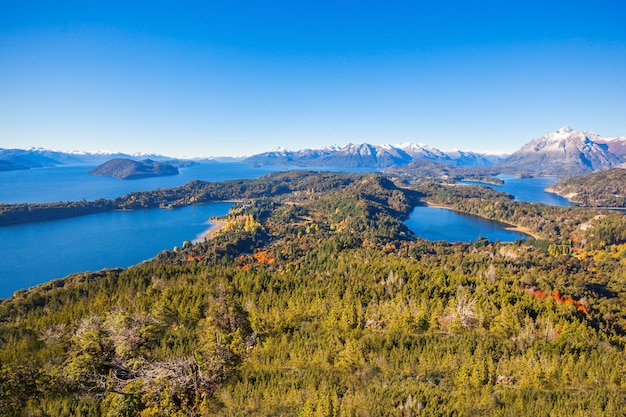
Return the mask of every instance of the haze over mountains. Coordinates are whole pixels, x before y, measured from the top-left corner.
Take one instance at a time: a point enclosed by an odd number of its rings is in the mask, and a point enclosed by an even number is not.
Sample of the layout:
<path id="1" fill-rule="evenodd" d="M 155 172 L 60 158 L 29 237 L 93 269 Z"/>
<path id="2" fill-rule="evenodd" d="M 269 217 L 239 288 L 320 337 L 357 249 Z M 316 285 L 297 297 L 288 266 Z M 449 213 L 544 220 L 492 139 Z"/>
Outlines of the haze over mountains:
<path id="1" fill-rule="evenodd" d="M 529 142 L 511 155 L 495 155 L 459 150 L 444 152 L 432 146 L 408 142 L 396 145 L 349 144 L 343 147 L 333 146 L 317 149 L 308 149 L 293 151 L 280 149 L 251 156 L 242 161 L 246 163 L 256 165 L 276 165 L 310 167 L 367 168 L 378 169 L 405 165 L 421 161 L 427 161 L 457 167 L 494 167 L 502 172 L 540 175 L 573 176 L 616 167 L 626 162 L 626 137 L 608 138 L 589 131 L 576 131 L 566 126 L 554 132 L 548 133 Z M 73 163 L 102 163 L 115 158 L 165 160 L 169 157 L 155 155 L 133 155 L 106 153 L 68 153 L 37 149 L 26 150 L 8 149 L 0 149 L 0 170 L 27 169 L 37 167 Z"/>
<path id="2" fill-rule="evenodd" d="M 167 159 L 167 157 L 149 154 L 135 154 L 131 155 L 122 153 L 110 152 L 68 152 L 56 151 L 40 148 L 33 148 L 25 150 L 19 149 L 4 149 L 0 148 L 0 171 L 26 169 L 67 164 L 100 164 L 116 158 L 125 158 L 138 160 L 145 159 L 151 159 L 158 160 Z"/>

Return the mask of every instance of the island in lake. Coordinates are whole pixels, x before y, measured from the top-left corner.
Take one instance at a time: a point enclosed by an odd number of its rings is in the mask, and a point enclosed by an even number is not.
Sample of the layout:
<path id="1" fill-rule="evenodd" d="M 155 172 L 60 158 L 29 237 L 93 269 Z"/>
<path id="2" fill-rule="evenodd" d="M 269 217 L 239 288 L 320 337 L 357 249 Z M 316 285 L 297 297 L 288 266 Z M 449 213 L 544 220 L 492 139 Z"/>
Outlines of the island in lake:
<path id="1" fill-rule="evenodd" d="M 90 174 L 100 176 L 109 176 L 121 179 L 136 179 L 152 177 L 175 175 L 179 174 L 178 168 L 166 163 L 155 161 L 148 159 L 141 161 L 137 161 L 124 158 L 117 158 L 106 162 L 89 171 Z"/>

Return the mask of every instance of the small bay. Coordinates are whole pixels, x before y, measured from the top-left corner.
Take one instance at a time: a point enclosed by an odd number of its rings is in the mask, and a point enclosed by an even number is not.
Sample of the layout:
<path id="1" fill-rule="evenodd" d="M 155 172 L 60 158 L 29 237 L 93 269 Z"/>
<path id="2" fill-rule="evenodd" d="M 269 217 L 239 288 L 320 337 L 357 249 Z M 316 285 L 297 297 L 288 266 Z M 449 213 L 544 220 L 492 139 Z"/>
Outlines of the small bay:
<path id="1" fill-rule="evenodd" d="M 182 241 L 195 239 L 210 227 L 208 221 L 211 217 L 226 215 L 233 203 L 217 202 L 203 205 L 188 206 L 176 209 L 153 209 L 130 211 L 114 211 L 66 219 L 31 223 L 0 227 L 0 240 L 3 252 L 0 264 L 0 298 L 10 297 L 17 289 L 23 289 L 77 272 L 94 271 L 105 268 L 126 267 L 154 257 L 163 250 L 182 245 Z"/>
<path id="2" fill-rule="evenodd" d="M 513 195 L 516 201 L 520 201 L 534 203 L 540 203 L 548 205 L 561 206 L 568 206 L 572 205 L 568 200 L 555 194 L 546 192 L 545 188 L 557 183 L 558 178 L 554 177 L 535 177 L 521 178 L 511 175 L 499 175 L 498 178 L 505 182 L 501 185 L 496 185 L 482 182 L 460 181 L 466 184 L 479 184 L 495 189 L 493 190 L 504 192 Z"/>
<path id="3" fill-rule="evenodd" d="M 474 241 L 481 237 L 486 238 L 491 241 L 499 240 L 506 242 L 511 242 L 528 236 L 519 232 L 506 229 L 504 224 L 479 217 L 456 212 L 452 210 L 438 207 L 419 206 L 414 209 L 405 223 L 416 236 L 424 239 L 436 241 L 440 240 L 452 242 L 467 242 Z"/>

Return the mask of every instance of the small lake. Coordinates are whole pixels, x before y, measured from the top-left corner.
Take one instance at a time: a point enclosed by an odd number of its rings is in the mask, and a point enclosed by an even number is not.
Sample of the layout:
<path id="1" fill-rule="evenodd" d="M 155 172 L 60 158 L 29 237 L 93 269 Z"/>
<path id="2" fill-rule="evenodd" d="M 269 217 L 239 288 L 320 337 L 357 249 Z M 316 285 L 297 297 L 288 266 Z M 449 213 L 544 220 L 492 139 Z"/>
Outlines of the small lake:
<path id="1" fill-rule="evenodd" d="M 441 240 L 452 242 L 466 242 L 475 241 L 480 237 L 486 238 L 491 241 L 499 240 L 505 242 L 512 242 L 521 238 L 527 238 L 527 235 L 514 231 L 505 229 L 505 225 L 501 223 L 492 221 L 479 217 L 456 212 L 445 208 L 419 206 L 414 209 L 409 218 L 405 223 L 416 236 L 424 239 L 436 241 Z"/>
<path id="2" fill-rule="evenodd" d="M 155 257 L 161 251 L 182 245 L 184 241 L 199 238 L 210 228 L 209 218 L 227 214 L 233 203 L 217 202 L 211 204 L 191 206 L 174 209 L 152 209 L 123 212 L 119 211 L 108 212 L 66 219 L 31 223 L 0 227 L 0 241 L 2 245 L 2 259 L 0 263 L 0 298 L 9 298 L 17 289 L 23 289 L 77 272 L 94 271 L 106 268 L 127 267 Z"/>

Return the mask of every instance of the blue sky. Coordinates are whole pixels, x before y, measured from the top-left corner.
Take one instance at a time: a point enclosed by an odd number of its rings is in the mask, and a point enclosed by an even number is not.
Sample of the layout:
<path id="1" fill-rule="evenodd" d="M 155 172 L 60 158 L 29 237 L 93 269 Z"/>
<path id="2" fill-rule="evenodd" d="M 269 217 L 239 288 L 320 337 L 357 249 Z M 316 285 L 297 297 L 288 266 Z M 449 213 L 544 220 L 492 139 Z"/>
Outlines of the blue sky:
<path id="1" fill-rule="evenodd" d="M 623 0 L 491 2 L 347 1 L 238 1 L 174 2 L 16 1 L 0 0 L 0 148 L 42 147 L 63 150 L 147 152 L 190 157 L 253 154 L 281 147 L 289 149 L 316 148 L 334 144 L 423 142 L 441 149 L 512 152 L 530 140 L 566 125 L 608 136 L 626 136 L 626 4 Z"/>

